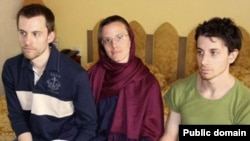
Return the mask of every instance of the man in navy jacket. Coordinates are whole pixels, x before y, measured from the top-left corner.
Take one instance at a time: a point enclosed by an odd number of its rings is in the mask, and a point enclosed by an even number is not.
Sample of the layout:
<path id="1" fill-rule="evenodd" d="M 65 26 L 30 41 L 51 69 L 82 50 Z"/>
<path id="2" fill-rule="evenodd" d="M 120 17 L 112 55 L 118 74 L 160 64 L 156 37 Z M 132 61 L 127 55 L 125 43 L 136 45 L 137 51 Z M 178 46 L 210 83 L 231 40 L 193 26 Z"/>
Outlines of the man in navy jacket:
<path id="1" fill-rule="evenodd" d="M 11 125 L 17 137 L 17 141 L 47 141 L 56 140 L 79 141 L 86 141 L 95 136 L 97 125 L 97 115 L 94 101 L 88 78 L 87 73 L 81 66 L 68 57 L 60 53 L 52 43 L 55 38 L 54 23 L 55 20 L 52 11 L 44 5 L 32 4 L 23 7 L 17 14 L 17 24 L 22 54 L 18 55 L 7 60 L 6 61 L 3 68 L 2 77 L 6 95 L 7 103 Z"/>

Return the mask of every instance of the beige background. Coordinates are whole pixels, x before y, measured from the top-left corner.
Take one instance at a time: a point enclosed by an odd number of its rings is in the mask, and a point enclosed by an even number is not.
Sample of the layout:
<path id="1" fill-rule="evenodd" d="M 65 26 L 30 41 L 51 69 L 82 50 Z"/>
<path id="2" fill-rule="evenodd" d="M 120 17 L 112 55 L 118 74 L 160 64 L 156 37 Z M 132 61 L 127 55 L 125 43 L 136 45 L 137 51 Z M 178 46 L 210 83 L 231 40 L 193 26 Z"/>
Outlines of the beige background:
<path id="1" fill-rule="evenodd" d="M 151 34 L 163 23 L 168 22 L 174 26 L 180 36 L 187 36 L 190 31 L 199 23 L 210 18 L 215 16 L 224 17 L 230 17 L 237 23 L 248 31 L 250 31 L 250 1 L 246 0 L 189 0 L 131 0 L 43 0 L 44 4 L 52 9 L 56 17 L 56 29 L 59 42 L 59 49 L 68 48 L 74 49 L 77 48 L 81 51 L 82 63 L 86 62 L 87 55 L 86 51 L 87 41 L 86 31 L 92 29 L 99 20 L 106 17 L 114 14 L 118 14 L 124 17 L 129 21 L 136 20 L 143 26 L 146 33 Z M 17 40 L 15 15 L 18 9 L 21 7 L 23 0 L 0 0 L 0 23 L 1 27 L 0 38 L 1 43 L 0 48 L 1 53 L 0 56 L 0 70 L 2 73 L 2 63 L 8 58 L 20 52 Z M 4 94 L 1 80 L 0 82 L 0 95 Z"/>
<path id="2" fill-rule="evenodd" d="M 98 21 L 110 15 L 117 14 L 125 17 L 129 21 L 136 20 L 143 26 L 146 33 L 153 33 L 159 26 L 165 22 L 171 23 L 176 29 L 180 36 L 185 36 L 199 23 L 214 16 L 227 17 L 231 17 L 239 24 L 250 31 L 250 1 L 246 0 L 174 0 L 76 0 L 72 1 L 68 0 L 43 0 L 45 4 L 53 10 L 56 16 L 57 31 L 59 40 L 59 48 L 71 48 L 73 49 L 77 47 L 81 49 L 82 62 L 86 62 L 86 48 L 87 44 L 86 35 L 86 30 L 93 28 Z"/>

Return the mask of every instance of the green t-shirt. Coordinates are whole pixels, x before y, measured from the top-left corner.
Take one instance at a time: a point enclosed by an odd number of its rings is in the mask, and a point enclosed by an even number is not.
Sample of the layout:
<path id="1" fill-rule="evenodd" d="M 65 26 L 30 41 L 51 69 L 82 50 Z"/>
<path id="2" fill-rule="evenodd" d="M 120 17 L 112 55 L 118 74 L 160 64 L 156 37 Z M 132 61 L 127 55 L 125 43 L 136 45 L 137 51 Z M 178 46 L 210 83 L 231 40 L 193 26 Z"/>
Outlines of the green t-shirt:
<path id="1" fill-rule="evenodd" d="M 250 89 L 242 84 L 237 78 L 234 85 L 225 96 L 217 100 L 210 100 L 203 97 L 199 93 L 197 87 L 197 74 L 195 74 L 190 76 L 175 83 L 170 89 L 164 97 L 166 102 L 170 109 L 176 112 L 181 114 L 181 124 L 250 124 Z"/>

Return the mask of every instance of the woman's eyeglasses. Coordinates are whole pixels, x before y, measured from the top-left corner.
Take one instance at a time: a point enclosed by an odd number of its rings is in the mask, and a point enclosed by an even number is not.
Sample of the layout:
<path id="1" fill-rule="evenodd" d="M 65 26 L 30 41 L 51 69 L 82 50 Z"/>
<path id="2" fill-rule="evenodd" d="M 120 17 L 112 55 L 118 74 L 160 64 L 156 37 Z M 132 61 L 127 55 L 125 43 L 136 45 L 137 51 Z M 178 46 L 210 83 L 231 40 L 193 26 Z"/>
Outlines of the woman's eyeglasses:
<path id="1" fill-rule="evenodd" d="M 102 44 L 105 45 L 111 45 L 114 39 L 116 42 L 120 42 L 124 40 L 125 36 L 129 36 L 126 34 L 118 34 L 116 35 L 112 38 L 110 37 L 106 37 L 102 39 Z"/>

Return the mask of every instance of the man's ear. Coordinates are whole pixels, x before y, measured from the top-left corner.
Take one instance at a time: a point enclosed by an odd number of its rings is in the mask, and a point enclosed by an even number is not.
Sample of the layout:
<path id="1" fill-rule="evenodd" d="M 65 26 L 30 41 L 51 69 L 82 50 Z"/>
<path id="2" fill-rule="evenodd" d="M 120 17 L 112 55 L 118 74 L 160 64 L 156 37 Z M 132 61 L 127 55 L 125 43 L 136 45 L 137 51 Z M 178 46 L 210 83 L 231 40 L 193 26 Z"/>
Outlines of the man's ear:
<path id="1" fill-rule="evenodd" d="M 238 49 L 234 49 L 233 52 L 232 51 L 229 55 L 229 60 L 230 64 L 234 63 L 238 56 L 239 52 L 239 50 Z"/>
<path id="2" fill-rule="evenodd" d="M 48 43 L 50 43 L 54 41 L 55 37 L 55 32 L 53 31 L 49 33 L 48 38 Z"/>

